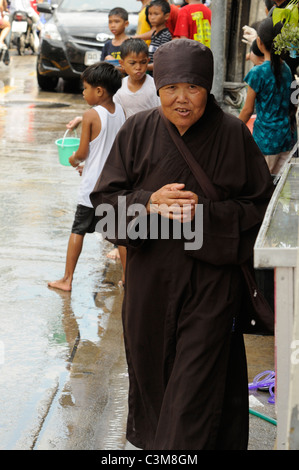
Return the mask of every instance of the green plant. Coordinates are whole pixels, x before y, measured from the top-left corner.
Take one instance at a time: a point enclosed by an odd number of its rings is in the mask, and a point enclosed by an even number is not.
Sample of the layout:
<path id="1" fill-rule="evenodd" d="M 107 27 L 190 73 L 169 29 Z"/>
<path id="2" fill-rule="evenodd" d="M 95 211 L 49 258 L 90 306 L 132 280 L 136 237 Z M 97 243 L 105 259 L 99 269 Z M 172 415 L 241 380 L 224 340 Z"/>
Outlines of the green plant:
<path id="1" fill-rule="evenodd" d="M 285 52 L 289 53 L 291 57 L 295 57 L 299 56 L 299 0 L 291 0 L 285 8 L 275 8 L 273 11 L 273 24 L 275 25 L 280 22 L 284 24 L 281 30 L 281 33 L 276 36 L 274 40 L 274 49 L 276 54 L 280 55 Z"/>
<path id="2" fill-rule="evenodd" d="M 291 0 L 286 7 L 287 8 L 276 8 L 273 10 L 273 14 L 272 16 L 274 25 L 279 22 L 292 25 L 296 27 L 299 23 L 299 9 L 298 11 L 299 4 L 299 0 Z"/>
<path id="3" fill-rule="evenodd" d="M 288 23 L 286 23 L 282 29 L 280 34 L 275 37 L 274 42 L 274 46 L 275 54 L 281 55 L 283 53 L 288 52 L 291 57 L 295 57 L 299 56 L 299 27 Z"/>

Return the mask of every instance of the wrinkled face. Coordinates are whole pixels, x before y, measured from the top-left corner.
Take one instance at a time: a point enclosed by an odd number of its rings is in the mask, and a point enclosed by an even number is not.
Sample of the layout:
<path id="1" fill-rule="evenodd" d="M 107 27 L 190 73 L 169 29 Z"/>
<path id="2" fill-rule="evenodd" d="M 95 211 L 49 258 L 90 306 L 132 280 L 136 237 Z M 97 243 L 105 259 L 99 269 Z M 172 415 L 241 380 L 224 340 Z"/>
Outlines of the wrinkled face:
<path id="1" fill-rule="evenodd" d="M 203 114 L 205 110 L 207 102 L 208 93 L 206 89 L 200 86 L 187 83 L 178 83 L 164 86 L 159 89 L 159 95 L 163 112 L 167 119 L 173 123 L 177 128 L 180 134 L 183 135 L 194 123 L 198 121 Z"/>

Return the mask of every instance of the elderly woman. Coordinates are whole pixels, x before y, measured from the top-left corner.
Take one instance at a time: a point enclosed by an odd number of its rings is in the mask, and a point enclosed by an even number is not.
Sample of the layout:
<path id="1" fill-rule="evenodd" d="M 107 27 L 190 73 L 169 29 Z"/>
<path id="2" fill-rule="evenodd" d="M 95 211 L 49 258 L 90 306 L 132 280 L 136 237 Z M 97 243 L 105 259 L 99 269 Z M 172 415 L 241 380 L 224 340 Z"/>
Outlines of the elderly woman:
<path id="1" fill-rule="evenodd" d="M 128 260 L 123 308 L 123 324 L 130 385 L 127 437 L 137 448 L 161 450 L 246 449 L 248 437 L 248 387 L 246 361 L 241 326 L 248 298 L 241 266 L 252 257 L 254 241 L 273 190 L 271 178 L 263 157 L 245 125 L 238 119 L 223 112 L 210 93 L 213 77 L 213 57 L 210 49 L 195 41 L 185 39 L 172 41 L 160 47 L 154 56 L 154 79 L 161 101 L 161 107 L 137 114 L 129 119 L 120 130 L 91 198 L 99 214 L 103 203 L 115 212 L 116 235 L 107 238 L 127 247 Z M 216 190 L 219 199 L 214 200 L 208 196 L 171 137 L 168 125 L 188 147 Z M 186 238 L 177 236 L 177 224 L 183 227 L 189 222 L 194 232 L 202 232 L 202 243 L 186 248 Z M 163 231 L 163 223 L 166 219 L 172 227 L 167 237 Z M 145 207 L 136 220 L 133 213 L 136 207 Z M 142 233 L 138 231 L 146 219 L 149 224 Z M 125 219 L 127 229 L 124 237 L 123 223 Z"/>

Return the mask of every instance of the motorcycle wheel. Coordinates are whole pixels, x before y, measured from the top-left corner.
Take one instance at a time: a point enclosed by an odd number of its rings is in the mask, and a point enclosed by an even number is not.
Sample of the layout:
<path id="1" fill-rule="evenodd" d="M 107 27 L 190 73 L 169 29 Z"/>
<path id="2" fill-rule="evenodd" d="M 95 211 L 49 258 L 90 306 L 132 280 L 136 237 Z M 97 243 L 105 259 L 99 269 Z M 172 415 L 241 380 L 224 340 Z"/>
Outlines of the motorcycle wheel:
<path id="1" fill-rule="evenodd" d="M 17 48 L 19 55 L 21 56 L 25 54 L 25 37 L 22 33 L 18 39 Z"/>
<path id="2" fill-rule="evenodd" d="M 36 54 L 38 50 L 38 43 L 33 33 L 30 34 L 29 44 L 30 42 L 30 47 L 34 55 L 35 54 Z"/>

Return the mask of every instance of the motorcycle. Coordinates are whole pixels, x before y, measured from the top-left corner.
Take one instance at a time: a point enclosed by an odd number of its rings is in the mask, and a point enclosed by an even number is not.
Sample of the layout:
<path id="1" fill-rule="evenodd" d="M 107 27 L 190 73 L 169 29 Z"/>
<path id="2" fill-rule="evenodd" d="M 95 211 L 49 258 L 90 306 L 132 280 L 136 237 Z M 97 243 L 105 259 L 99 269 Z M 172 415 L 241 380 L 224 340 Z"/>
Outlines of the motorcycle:
<path id="1" fill-rule="evenodd" d="M 19 55 L 24 55 L 26 50 L 29 49 L 34 53 L 36 53 L 38 49 L 39 41 L 35 26 L 32 19 L 26 12 L 22 11 L 15 11 L 12 17 L 11 24 L 11 45 L 15 45 L 18 51 Z"/>

